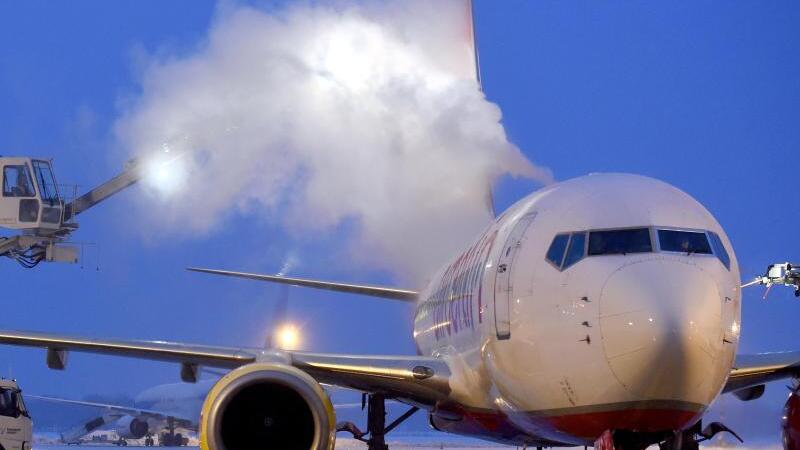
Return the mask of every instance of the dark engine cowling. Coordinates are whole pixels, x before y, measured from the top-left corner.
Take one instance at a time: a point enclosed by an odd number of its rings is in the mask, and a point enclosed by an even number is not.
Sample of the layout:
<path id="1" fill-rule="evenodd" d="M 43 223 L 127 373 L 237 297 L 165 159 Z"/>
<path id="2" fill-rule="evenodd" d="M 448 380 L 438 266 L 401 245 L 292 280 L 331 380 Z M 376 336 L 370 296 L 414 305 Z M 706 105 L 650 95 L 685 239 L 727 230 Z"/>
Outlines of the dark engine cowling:
<path id="1" fill-rule="evenodd" d="M 132 416 L 124 416 L 115 422 L 114 427 L 115 432 L 123 439 L 140 439 L 147 435 L 149 431 L 149 426 L 146 420 L 136 418 Z"/>
<path id="2" fill-rule="evenodd" d="M 241 367 L 229 373 L 217 382 L 206 397 L 200 419 L 200 443 L 203 450 L 236 450 L 258 448 L 272 448 L 284 450 L 333 450 L 335 442 L 335 417 L 330 399 L 319 383 L 306 373 L 285 364 L 256 363 Z"/>
<path id="3" fill-rule="evenodd" d="M 782 425 L 783 433 L 783 444 L 785 450 L 800 450 L 800 395 L 797 394 L 800 387 L 795 387 L 792 391 L 785 405 Z"/>

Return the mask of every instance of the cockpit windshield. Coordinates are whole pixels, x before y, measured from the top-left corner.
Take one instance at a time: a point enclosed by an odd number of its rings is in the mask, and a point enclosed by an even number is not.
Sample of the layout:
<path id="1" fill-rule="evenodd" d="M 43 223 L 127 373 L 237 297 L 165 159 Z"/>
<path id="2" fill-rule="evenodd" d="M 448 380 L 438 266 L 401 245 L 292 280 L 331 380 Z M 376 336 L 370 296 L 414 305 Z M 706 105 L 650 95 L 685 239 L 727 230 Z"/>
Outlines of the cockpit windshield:
<path id="1" fill-rule="evenodd" d="M 670 230 L 658 229 L 658 236 L 661 251 L 674 252 L 680 252 L 690 254 L 712 254 L 712 250 L 705 232 Z"/>
<path id="2" fill-rule="evenodd" d="M 677 252 L 689 255 L 715 255 L 729 271 L 731 266 L 731 258 L 718 234 L 711 231 L 683 230 L 644 227 L 626 229 L 568 232 L 561 233 L 555 236 L 545 256 L 557 269 L 563 271 L 578 263 L 586 257 L 605 255 L 621 255 L 657 252 Z M 654 245 L 651 236 L 657 238 L 658 246 Z"/>
<path id="3" fill-rule="evenodd" d="M 39 186 L 41 197 L 43 201 L 49 201 L 51 204 L 59 201 L 58 189 L 49 163 L 41 160 L 34 160 L 32 163 L 34 170 L 37 183 Z"/>
<path id="4" fill-rule="evenodd" d="M 589 256 L 639 253 L 645 253 L 653 251 L 650 235 L 650 230 L 647 228 L 595 231 L 590 232 L 589 236 L 588 253 Z"/>

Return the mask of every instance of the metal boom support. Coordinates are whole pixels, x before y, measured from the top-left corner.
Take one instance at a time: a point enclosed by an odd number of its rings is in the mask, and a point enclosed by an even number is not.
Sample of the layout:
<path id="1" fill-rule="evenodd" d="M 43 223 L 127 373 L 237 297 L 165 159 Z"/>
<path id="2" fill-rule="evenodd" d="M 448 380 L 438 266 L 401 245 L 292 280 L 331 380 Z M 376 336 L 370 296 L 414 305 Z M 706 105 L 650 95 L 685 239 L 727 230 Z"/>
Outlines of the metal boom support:
<path id="1" fill-rule="evenodd" d="M 96 205 L 139 181 L 141 177 L 141 170 L 136 162 L 131 162 L 126 165 L 125 170 L 120 174 L 87 192 L 66 205 L 65 206 L 64 217 L 63 222 L 67 222 L 75 216 Z"/>
<path id="2" fill-rule="evenodd" d="M 743 285 L 742 287 L 747 287 L 755 285 L 763 285 L 767 287 L 764 297 L 765 299 L 774 285 L 782 285 L 794 288 L 795 297 L 800 297 L 800 264 L 784 263 L 769 264 L 765 275 L 756 278 L 752 281 Z"/>

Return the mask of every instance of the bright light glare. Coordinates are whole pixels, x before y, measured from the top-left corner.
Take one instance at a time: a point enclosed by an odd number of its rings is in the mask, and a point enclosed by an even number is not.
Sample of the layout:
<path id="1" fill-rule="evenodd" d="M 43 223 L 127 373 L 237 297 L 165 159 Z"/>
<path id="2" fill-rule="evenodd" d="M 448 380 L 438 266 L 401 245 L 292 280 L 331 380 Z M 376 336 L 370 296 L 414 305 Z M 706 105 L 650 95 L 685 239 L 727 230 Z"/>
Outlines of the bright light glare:
<path id="1" fill-rule="evenodd" d="M 182 189 L 185 183 L 186 175 L 186 171 L 183 162 L 179 159 L 174 158 L 168 159 L 161 157 L 154 157 L 145 163 L 143 172 L 145 182 L 152 188 L 165 197 L 173 195 Z"/>
<path id="2" fill-rule="evenodd" d="M 300 331 L 294 324 L 285 324 L 278 327 L 278 328 L 275 334 L 275 343 L 279 349 L 288 350 L 295 350 L 299 349 L 300 343 Z"/>

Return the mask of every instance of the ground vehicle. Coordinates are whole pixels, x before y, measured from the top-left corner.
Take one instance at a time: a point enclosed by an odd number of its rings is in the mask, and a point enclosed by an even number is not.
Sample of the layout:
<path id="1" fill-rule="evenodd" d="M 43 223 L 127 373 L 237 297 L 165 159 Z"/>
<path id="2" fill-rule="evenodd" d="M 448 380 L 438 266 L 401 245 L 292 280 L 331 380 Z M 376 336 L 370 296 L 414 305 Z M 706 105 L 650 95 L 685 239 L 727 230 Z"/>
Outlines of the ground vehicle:
<path id="1" fill-rule="evenodd" d="M 0 444 L 4 450 L 28 450 L 31 448 L 32 436 L 32 421 L 24 402 L 21 390 L 15 380 L 0 379 Z"/>

